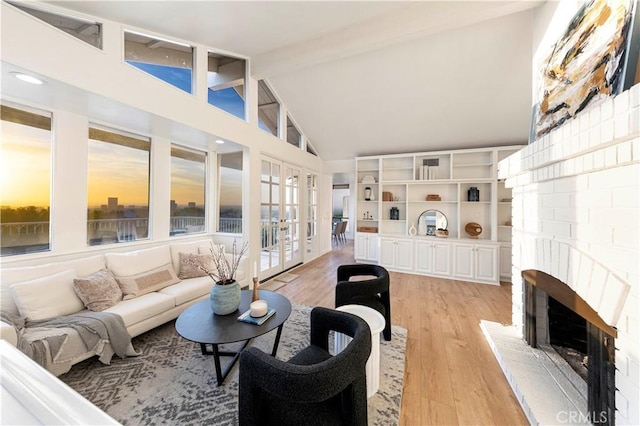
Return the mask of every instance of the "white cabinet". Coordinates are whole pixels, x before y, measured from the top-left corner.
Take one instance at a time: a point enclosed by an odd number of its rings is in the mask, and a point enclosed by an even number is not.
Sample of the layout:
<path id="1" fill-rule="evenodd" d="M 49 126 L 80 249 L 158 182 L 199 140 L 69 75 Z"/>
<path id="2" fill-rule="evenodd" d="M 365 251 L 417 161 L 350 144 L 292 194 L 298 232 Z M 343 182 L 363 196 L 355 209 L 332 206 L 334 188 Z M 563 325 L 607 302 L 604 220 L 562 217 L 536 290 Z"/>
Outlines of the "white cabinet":
<path id="1" fill-rule="evenodd" d="M 390 269 L 412 271 L 413 269 L 413 240 L 388 238 L 380 237 L 380 252 L 379 265 Z"/>
<path id="2" fill-rule="evenodd" d="M 500 248 L 500 278 L 506 281 L 511 282 L 512 276 L 512 246 L 509 244 L 502 244 Z"/>
<path id="3" fill-rule="evenodd" d="M 433 275 L 451 276 L 451 244 L 446 242 L 426 240 L 416 241 L 415 250 L 416 272 Z"/>
<path id="4" fill-rule="evenodd" d="M 374 262 L 378 262 L 378 238 L 376 234 L 366 233 L 357 233 L 356 235 L 354 249 L 354 258 L 357 260 L 361 260 Z"/>
<path id="5" fill-rule="evenodd" d="M 457 278 L 465 280 L 488 282 L 498 284 L 498 245 L 464 243 L 454 243 L 453 248 L 454 252 L 453 275 Z"/>

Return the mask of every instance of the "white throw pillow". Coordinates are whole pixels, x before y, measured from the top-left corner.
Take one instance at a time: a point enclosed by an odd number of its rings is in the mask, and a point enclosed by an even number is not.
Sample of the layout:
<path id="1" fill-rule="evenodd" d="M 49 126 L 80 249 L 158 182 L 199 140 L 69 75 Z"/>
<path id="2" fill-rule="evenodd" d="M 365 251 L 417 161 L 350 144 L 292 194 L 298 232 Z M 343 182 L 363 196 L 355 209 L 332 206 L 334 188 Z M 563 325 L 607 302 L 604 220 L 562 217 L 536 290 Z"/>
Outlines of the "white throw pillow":
<path id="1" fill-rule="evenodd" d="M 66 270 L 49 276 L 27 281 L 16 283 L 11 286 L 11 292 L 20 314 L 28 320 L 41 320 L 76 313 L 84 309 L 83 301 L 76 295 L 73 286 L 74 280 L 77 276 L 75 270 Z"/>
<path id="2" fill-rule="evenodd" d="M 171 256 L 169 247 L 165 245 L 163 246 L 123 253 L 109 253 L 105 255 L 107 269 L 108 268 L 116 277 L 137 275 L 163 266 L 171 262 Z"/>

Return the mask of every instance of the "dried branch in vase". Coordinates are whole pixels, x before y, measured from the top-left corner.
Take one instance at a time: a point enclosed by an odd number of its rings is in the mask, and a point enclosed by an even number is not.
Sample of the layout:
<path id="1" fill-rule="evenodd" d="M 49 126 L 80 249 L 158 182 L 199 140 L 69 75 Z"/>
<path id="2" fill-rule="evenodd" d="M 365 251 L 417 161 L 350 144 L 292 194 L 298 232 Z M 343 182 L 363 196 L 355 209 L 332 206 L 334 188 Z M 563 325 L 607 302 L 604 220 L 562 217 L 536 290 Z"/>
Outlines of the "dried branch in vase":
<path id="1" fill-rule="evenodd" d="M 190 258 L 187 263 L 205 273 L 216 283 L 220 285 L 224 285 L 233 283 L 241 260 L 243 256 L 248 250 L 248 243 L 245 241 L 239 249 L 235 239 L 232 246 L 232 252 L 229 260 L 226 255 L 224 246 L 210 243 L 210 260 L 205 263 L 202 259 Z"/>

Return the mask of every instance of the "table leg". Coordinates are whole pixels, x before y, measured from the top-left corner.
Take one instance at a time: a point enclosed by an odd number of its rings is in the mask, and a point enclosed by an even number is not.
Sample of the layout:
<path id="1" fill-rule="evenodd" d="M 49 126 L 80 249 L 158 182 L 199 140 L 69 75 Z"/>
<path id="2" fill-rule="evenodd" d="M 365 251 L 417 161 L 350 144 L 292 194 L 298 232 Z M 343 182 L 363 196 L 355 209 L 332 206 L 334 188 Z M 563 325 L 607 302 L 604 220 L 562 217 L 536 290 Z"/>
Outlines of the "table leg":
<path id="1" fill-rule="evenodd" d="M 213 348 L 213 353 L 215 368 L 217 383 L 218 386 L 222 385 L 223 382 L 225 377 L 223 377 L 221 370 L 220 359 L 220 355 L 218 349 L 218 345 L 216 344 L 212 344 Z"/>
<path id="2" fill-rule="evenodd" d="M 220 351 L 218 344 L 211 344 L 213 350 L 209 351 L 205 344 L 201 344 L 201 350 L 203 355 L 213 355 L 216 375 L 217 384 L 218 386 L 222 385 L 224 381 L 239 358 L 240 354 L 248 345 L 251 339 L 245 341 L 242 347 L 237 351 L 232 352 L 228 351 Z M 233 358 L 222 372 L 220 357 L 222 356 L 229 356 Z"/>
<path id="3" fill-rule="evenodd" d="M 279 341 L 281 336 L 282 330 L 284 324 L 282 324 L 277 328 L 277 332 L 273 348 L 272 352 L 272 356 L 275 357 L 276 357 L 277 349 L 278 349 Z"/>

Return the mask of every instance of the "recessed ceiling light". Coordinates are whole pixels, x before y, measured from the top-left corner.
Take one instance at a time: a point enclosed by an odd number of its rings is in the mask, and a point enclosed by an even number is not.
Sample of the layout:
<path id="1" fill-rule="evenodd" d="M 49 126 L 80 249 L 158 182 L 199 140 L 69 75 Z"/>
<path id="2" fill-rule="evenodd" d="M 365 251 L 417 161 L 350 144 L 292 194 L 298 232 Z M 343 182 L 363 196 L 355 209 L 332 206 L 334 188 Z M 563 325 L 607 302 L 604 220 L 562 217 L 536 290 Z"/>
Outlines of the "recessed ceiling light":
<path id="1" fill-rule="evenodd" d="M 225 142 L 224 140 L 218 139 L 215 141 L 217 144 L 224 144 Z"/>
<path id="2" fill-rule="evenodd" d="M 30 75 L 18 72 L 11 72 L 11 74 L 15 77 L 20 80 L 31 84 L 42 85 L 46 82 L 40 79 Z"/>

